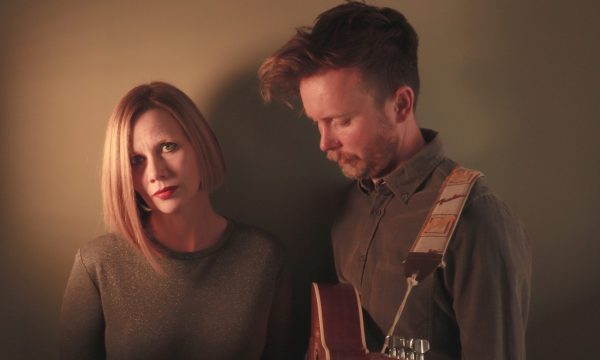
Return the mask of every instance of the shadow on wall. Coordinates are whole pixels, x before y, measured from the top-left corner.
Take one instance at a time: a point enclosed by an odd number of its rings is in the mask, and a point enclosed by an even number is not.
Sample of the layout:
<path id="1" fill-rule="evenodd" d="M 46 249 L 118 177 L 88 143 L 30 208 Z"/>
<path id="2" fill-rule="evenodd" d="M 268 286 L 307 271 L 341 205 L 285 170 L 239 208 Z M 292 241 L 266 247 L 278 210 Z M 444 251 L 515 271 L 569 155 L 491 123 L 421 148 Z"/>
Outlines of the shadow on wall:
<path id="1" fill-rule="evenodd" d="M 290 110 L 278 102 L 265 107 L 259 94 L 256 66 L 232 78 L 216 95 L 206 115 L 223 149 L 228 171 L 226 184 L 213 195 L 213 204 L 223 214 L 239 221 L 261 227 L 276 235 L 287 248 L 295 278 L 294 337 L 294 358 L 302 355 L 307 343 L 310 316 L 309 295 L 310 281 L 335 281 L 329 234 L 330 227 L 345 188 L 349 185 L 335 165 L 326 160 L 318 147 L 319 139 L 317 129 L 297 110 Z"/>

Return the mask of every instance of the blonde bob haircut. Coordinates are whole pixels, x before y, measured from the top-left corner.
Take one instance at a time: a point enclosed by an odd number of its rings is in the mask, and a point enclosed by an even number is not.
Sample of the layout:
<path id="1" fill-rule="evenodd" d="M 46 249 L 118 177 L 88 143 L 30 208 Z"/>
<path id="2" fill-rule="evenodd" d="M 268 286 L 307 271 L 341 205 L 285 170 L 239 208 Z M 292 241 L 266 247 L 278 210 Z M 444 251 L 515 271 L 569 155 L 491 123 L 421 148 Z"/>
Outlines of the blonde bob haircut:
<path id="1" fill-rule="evenodd" d="M 101 182 L 104 216 L 105 221 L 110 230 L 123 237 L 139 249 L 155 269 L 160 270 L 156 257 L 160 254 L 150 241 L 144 227 L 149 213 L 143 210 L 143 200 L 135 193 L 132 179 L 130 158 L 132 125 L 142 114 L 151 109 L 160 109 L 169 113 L 179 124 L 188 138 L 196 154 L 201 178 L 200 191 L 212 192 L 222 184 L 225 174 L 224 160 L 219 143 L 204 117 L 189 97 L 176 87 L 163 82 L 153 82 L 133 88 L 119 101 L 108 122 L 105 140 Z"/>

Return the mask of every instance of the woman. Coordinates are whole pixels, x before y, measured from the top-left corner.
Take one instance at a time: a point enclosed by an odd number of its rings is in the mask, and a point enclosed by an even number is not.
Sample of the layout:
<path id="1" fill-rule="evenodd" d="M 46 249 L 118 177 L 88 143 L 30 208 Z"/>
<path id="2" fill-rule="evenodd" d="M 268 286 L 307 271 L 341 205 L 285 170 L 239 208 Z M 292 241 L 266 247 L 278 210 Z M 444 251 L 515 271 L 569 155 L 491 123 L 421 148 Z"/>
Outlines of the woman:
<path id="1" fill-rule="evenodd" d="M 193 102 L 181 91 L 166 83 L 154 82 L 133 89 L 123 97 L 110 118 L 106 135 L 102 177 L 103 200 L 105 219 L 113 233 L 91 240 L 78 251 L 65 293 L 61 313 L 61 359 L 242 359 L 285 358 L 290 311 L 290 276 L 284 267 L 283 249 L 272 237 L 258 229 L 236 223 L 216 213 L 210 203 L 209 194 L 222 183 L 225 170 L 222 154 L 215 136 Z"/>

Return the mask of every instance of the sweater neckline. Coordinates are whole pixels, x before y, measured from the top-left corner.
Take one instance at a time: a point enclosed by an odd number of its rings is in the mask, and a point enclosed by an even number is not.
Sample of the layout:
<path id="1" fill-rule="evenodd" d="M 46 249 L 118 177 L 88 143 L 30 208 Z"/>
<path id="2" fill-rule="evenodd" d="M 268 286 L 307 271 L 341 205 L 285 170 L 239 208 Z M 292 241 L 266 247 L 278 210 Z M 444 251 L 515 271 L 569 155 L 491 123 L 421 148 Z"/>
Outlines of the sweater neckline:
<path id="1" fill-rule="evenodd" d="M 183 260 L 192 260 L 208 256 L 219 250 L 230 238 L 236 224 L 230 219 L 226 218 L 227 222 L 225 230 L 219 239 L 213 244 L 206 248 L 191 252 L 178 252 L 167 247 L 161 243 L 151 234 L 149 234 L 149 239 L 158 251 L 168 258 Z"/>

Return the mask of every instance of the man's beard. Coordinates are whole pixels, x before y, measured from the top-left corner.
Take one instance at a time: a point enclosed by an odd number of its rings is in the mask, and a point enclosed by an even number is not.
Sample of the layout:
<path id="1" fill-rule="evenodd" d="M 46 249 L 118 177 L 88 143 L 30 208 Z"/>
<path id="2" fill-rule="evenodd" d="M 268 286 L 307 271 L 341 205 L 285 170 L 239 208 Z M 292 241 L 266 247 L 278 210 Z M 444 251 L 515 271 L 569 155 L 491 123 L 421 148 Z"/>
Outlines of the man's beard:
<path id="1" fill-rule="evenodd" d="M 358 179 L 363 178 L 368 171 L 368 167 L 366 162 L 357 156 L 352 154 L 339 151 L 331 151 L 327 153 L 327 159 L 334 162 L 337 162 L 341 170 L 346 177 L 354 179 Z"/>
<path id="2" fill-rule="evenodd" d="M 398 138 L 395 134 L 391 135 L 385 134 L 382 130 L 366 147 L 363 152 L 362 156 L 341 151 L 331 151 L 327 153 L 327 159 L 331 161 L 337 162 L 345 176 L 352 179 L 360 179 L 378 177 L 385 175 L 397 165 L 397 160 Z"/>

